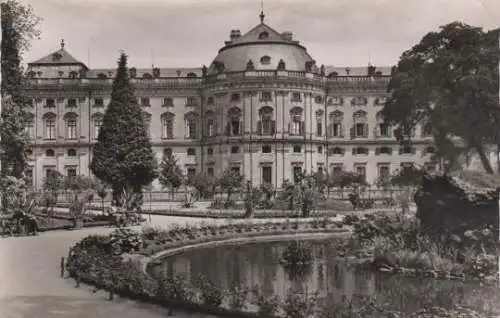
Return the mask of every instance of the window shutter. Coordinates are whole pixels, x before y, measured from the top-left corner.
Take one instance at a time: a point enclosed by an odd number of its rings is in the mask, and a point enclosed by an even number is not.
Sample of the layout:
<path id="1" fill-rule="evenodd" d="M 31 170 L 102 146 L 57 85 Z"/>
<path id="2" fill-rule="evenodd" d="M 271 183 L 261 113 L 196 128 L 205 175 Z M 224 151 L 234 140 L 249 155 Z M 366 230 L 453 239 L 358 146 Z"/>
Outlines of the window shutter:
<path id="1" fill-rule="evenodd" d="M 273 136 L 276 132 L 276 121 L 273 120 L 271 123 L 271 133 Z"/>
<path id="2" fill-rule="evenodd" d="M 262 122 L 259 120 L 257 123 L 257 133 L 258 135 L 262 135 Z"/>

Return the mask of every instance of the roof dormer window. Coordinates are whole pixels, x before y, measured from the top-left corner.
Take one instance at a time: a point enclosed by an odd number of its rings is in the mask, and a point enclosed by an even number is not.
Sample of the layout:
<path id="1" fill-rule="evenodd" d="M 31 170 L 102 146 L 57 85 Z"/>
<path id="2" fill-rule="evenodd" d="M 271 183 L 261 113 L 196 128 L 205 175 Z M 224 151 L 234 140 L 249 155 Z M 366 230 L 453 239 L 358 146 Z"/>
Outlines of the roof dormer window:
<path id="1" fill-rule="evenodd" d="M 54 62 L 59 61 L 62 59 L 62 55 L 61 54 L 56 52 L 56 54 L 55 52 L 52 56 L 52 59 Z"/>
<path id="2" fill-rule="evenodd" d="M 265 65 L 269 65 L 271 61 L 271 57 L 270 57 L 266 55 L 266 56 L 261 57 L 260 62 L 261 64 Z"/>
<path id="3" fill-rule="evenodd" d="M 259 39 L 261 40 L 265 40 L 269 38 L 269 33 L 265 31 L 261 32 L 259 35 Z"/>

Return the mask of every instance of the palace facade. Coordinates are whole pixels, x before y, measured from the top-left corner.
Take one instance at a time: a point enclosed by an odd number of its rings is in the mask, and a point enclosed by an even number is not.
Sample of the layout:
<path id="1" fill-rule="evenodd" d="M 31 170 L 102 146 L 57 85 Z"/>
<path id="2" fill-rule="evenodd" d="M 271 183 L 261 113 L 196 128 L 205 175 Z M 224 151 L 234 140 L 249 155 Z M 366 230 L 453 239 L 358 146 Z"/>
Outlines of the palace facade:
<path id="1" fill-rule="evenodd" d="M 243 35 L 239 30 L 232 30 L 229 38 L 208 67 L 190 68 L 129 68 L 131 80 L 135 86 L 137 99 L 142 108 L 153 146 L 159 160 L 166 152 L 174 154 L 187 175 L 203 172 L 212 175 L 218 175 L 228 167 L 242 174 L 256 186 L 266 181 L 280 187 L 284 180 L 293 181 L 298 171 L 338 173 L 343 170 L 355 171 L 366 176 L 367 182 L 373 182 L 379 175 L 391 173 L 406 164 L 424 165 L 431 170 L 437 166 L 431 161 L 432 136 L 425 126 L 415 128 L 413 145 L 404 148 L 394 139 L 392 127 L 385 123 L 379 113 L 385 103 L 391 68 L 371 66 L 363 67 L 337 67 L 317 65 L 304 46 L 293 38 L 290 32 L 278 32 L 266 24 L 261 14 L 261 23 Z M 28 173 L 35 187 L 40 187 L 48 170 L 57 170 L 65 175 L 90 174 L 89 164 L 105 111 L 110 99 L 112 83 L 116 70 L 115 66 L 105 69 L 91 69 L 69 54 L 62 41 L 60 50 L 29 64 L 27 70 L 28 94 L 32 97 L 31 118 L 28 122 L 27 133 L 31 139 L 32 148 L 28 152 L 30 167 Z"/>

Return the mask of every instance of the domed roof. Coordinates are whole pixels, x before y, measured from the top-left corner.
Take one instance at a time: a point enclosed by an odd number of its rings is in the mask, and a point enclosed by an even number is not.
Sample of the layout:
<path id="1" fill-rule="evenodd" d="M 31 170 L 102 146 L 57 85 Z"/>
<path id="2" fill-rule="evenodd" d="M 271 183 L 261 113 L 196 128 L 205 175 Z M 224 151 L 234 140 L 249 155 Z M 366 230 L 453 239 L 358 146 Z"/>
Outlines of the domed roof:
<path id="1" fill-rule="evenodd" d="M 225 46 L 219 50 L 219 53 L 210 66 L 208 70 L 208 74 L 216 74 L 220 72 L 246 71 L 250 60 L 255 70 L 276 70 L 281 60 L 284 62 L 284 69 L 291 71 L 305 71 L 307 62 L 313 67 L 314 61 L 305 48 L 297 41 L 293 41 L 291 32 L 286 32 L 280 33 L 262 22 L 241 37 L 239 30 L 231 30 L 231 41 L 227 41 Z"/>

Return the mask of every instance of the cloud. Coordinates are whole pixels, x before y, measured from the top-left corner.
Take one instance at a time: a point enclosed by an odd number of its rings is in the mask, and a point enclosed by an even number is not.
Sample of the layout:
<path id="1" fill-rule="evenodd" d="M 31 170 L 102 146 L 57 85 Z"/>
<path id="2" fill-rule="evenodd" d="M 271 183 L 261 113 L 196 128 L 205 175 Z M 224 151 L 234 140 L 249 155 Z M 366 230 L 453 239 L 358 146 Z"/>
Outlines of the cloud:
<path id="1" fill-rule="evenodd" d="M 25 61 L 37 59 L 57 49 L 62 37 L 66 40 L 68 50 L 77 58 L 88 64 L 89 47 L 91 67 L 115 67 L 120 48 L 126 50 L 130 57 L 130 63 L 139 67 L 147 67 L 154 63 L 160 66 L 197 66 L 210 63 L 229 36 L 230 30 L 238 28 L 244 33 L 259 22 L 260 0 L 31 0 L 36 13 L 45 19 L 41 27 L 42 39 L 33 43 L 32 50 L 26 54 Z M 425 33 L 451 21 L 458 20 L 488 28 L 500 26 L 500 0 L 317 0 L 313 2 L 305 0 L 266 0 L 264 5 L 266 14 L 266 23 L 279 31 L 291 30 L 295 38 L 302 42 L 318 63 L 340 65 L 365 65 L 370 57 L 374 63 L 389 65 L 396 63 L 400 54 L 418 41 Z"/>

